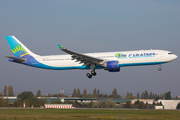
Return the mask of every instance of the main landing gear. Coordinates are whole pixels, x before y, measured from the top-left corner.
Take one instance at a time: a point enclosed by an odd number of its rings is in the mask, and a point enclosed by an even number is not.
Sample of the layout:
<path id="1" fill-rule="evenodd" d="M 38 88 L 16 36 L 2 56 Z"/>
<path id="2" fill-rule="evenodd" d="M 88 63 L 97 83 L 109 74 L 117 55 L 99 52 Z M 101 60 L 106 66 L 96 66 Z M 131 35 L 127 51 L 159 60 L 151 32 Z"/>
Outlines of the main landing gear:
<path id="1" fill-rule="evenodd" d="M 95 69 L 95 64 L 91 64 L 90 67 L 90 73 L 88 73 L 85 75 L 89 78 L 92 78 L 92 76 L 96 76 L 98 74 L 96 73 L 94 67 Z"/>
<path id="2" fill-rule="evenodd" d="M 158 70 L 161 71 L 162 70 L 161 65 L 160 63 Z"/>
<path id="3" fill-rule="evenodd" d="M 86 74 L 86 75 L 88 78 L 92 78 L 92 76 L 96 76 L 98 74 L 94 71 L 96 70 L 92 70 L 91 72 Z"/>

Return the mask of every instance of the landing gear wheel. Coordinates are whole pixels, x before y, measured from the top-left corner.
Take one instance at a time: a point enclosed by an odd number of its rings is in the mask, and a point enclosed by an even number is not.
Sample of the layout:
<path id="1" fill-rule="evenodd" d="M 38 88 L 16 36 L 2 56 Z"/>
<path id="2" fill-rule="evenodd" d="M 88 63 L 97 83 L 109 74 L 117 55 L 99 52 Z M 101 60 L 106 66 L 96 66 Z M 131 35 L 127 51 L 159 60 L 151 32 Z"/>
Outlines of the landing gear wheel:
<path id="1" fill-rule="evenodd" d="M 160 71 L 163 69 L 160 67 L 157 69 Z"/>
<path id="2" fill-rule="evenodd" d="M 92 78 L 92 75 L 89 73 L 88 73 L 85 75 L 89 78 Z"/>
<path id="3" fill-rule="evenodd" d="M 96 76 L 98 74 L 96 72 L 92 75 Z"/>
<path id="4" fill-rule="evenodd" d="M 92 70 L 91 73 L 94 77 L 95 76 L 98 74 L 94 71 L 96 70 Z"/>

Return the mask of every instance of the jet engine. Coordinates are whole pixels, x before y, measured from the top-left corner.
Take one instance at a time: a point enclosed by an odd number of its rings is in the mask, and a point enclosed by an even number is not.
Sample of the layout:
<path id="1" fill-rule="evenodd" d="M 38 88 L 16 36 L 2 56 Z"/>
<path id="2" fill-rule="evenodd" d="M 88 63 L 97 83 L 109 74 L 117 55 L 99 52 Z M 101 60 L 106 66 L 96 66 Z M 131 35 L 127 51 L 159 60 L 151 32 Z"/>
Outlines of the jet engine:
<path id="1" fill-rule="evenodd" d="M 105 70 L 108 70 L 110 72 L 119 72 L 120 71 L 119 62 L 117 61 L 108 61 L 103 64 L 103 65 L 105 68 Z"/>

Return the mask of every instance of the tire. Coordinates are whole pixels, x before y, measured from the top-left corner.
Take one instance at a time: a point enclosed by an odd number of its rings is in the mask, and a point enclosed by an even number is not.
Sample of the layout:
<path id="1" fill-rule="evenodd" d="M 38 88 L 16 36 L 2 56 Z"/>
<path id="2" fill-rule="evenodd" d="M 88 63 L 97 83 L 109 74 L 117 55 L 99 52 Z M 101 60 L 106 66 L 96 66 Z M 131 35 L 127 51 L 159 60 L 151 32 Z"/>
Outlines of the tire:
<path id="1" fill-rule="evenodd" d="M 160 67 L 157 69 L 160 71 L 163 69 Z"/>
<path id="2" fill-rule="evenodd" d="M 89 73 L 88 73 L 85 75 L 89 78 L 92 78 L 92 75 Z"/>
<path id="3" fill-rule="evenodd" d="M 95 70 L 92 70 L 91 73 L 93 76 L 96 76 L 97 72 L 96 74 Z"/>
<path id="4" fill-rule="evenodd" d="M 96 76 L 98 74 L 96 72 L 92 75 Z"/>

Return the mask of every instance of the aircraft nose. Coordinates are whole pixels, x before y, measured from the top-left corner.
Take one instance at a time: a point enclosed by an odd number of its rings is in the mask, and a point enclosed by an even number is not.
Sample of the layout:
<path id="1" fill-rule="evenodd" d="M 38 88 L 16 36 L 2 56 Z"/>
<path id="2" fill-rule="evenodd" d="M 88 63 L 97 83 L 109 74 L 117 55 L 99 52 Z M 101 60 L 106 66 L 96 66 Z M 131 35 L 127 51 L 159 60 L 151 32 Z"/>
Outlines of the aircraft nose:
<path id="1" fill-rule="evenodd" d="M 177 57 L 179 56 L 175 55 L 175 59 L 177 59 Z"/>
<path id="2" fill-rule="evenodd" d="M 173 56 L 173 60 L 177 59 L 178 56 L 174 54 Z"/>

